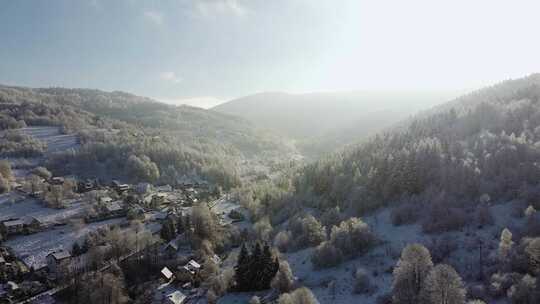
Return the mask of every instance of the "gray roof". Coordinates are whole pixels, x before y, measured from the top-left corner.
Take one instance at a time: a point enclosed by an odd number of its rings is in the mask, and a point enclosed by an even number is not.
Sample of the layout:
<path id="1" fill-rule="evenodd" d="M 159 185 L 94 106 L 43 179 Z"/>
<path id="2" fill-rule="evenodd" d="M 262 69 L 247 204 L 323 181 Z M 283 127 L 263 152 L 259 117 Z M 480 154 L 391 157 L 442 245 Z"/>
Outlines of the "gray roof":
<path id="1" fill-rule="evenodd" d="M 120 211 L 123 209 L 123 206 L 121 205 L 121 201 L 114 201 L 106 204 L 105 207 L 109 212 Z"/>
<path id="2" fill-rule="evenodd" d="M 55 260 L 60 260 L 71 257 L 71 254 L 67 251 L 58 251 L 56 252 L 51 253 L 48 255 L 52 255 Z"/>
<path id="3" fill-rule="evenodd" d="M 3 222 L 3 225 L 6 227 L 17 226 L 22 225 L 24 224 L 22 220 L 20 219 L 16 219 L 18 220 L 12 220 Z"/>

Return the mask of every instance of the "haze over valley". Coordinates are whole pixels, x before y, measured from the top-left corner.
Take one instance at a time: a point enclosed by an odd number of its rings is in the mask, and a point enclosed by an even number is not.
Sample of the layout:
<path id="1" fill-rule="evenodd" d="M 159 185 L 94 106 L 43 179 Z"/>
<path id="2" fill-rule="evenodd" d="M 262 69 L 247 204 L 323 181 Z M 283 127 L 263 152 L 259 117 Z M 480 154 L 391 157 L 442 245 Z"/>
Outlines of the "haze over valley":
<path id="1" fill-rule="evenodd" d="M 196 0 L 192 1 L 0 1 L 0 192 L 0 304 L 74 303 L 133 304 L 507 304 L 540 304 L 540 79 L 538 2 L 530 0 L 504 1 L 311 1 Z"/>

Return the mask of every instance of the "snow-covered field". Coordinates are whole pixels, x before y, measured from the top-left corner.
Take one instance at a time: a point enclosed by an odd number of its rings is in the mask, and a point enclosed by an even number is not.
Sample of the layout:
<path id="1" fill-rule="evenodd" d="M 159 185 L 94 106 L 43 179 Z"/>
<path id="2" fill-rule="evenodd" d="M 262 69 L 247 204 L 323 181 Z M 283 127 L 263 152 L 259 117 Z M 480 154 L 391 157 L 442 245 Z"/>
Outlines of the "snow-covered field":
<path id="1" fill-rule="evenodd" d="M 0 195 L 0 221 L 12 218 L 19 218 L 25 216 L 33 216 L 45 223 L 61 222 L 79 215 L 84 211 L 84 205 L 81 201 L 76 201 L 70 204 L 69 208 L 57 209 L 48 208 L 39 203 L 37 200 L 23 197 L 13 192 L 10 193 Z"/>
<path id="2" fill-rule="evenodd" d="M 23 133 L 29 135 L 47 144 L 47 153 L 52 153 L 76 148 L 79 146 L 77 136 L 73 134 L 61 134 L 58 127 L 41 126 L 39 127 L 30 127 L 19 129 Z"/>
<path id="3" fill-rule="evenodd" d="M 71 225 L 67 225 L 55 227 L 46 231 L 24 236 L 18 236 L 10 239 L 3 244 L 13 249 L 14 251 L 29 267 L 32 266 L 37 269 L 46 265 L 46 255 L 53 251 L 63 249 L 70 250 L 74 242 L 91 231 L 96 230 L 100 227 L 108 225 L 118 224 L 126 219 L 120 218 L 88 224 L 77 228 Z"/>

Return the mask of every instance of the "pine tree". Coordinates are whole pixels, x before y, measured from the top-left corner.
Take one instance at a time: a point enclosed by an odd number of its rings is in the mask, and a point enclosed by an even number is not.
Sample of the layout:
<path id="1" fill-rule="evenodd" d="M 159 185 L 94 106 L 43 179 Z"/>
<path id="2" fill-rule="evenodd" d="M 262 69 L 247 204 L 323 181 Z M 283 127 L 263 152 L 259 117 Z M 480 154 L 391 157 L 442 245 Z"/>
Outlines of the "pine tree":
<path id="1" fill-rule="evenodd" d="M 279 268 L 279 261 L 273 255 L 269 246 L 266 244 L 263 250 L 260 243 L 256 243 L 253 247 L 252 251 L 250 254 L 245 245 L 242 245 L 235 268 L 235 272 L 236 288 L 240 291 L 263 290 L 269 288 L 272 280 L 275 276 Z"/>
<path id="2" fill-rule="evenodd" d="M 238 257 L 237 264 L 235 267 L 235 278 L 237 285 L 238 290 L 244 290 L 249 283 L 248 271 L 249 269 L 249 263 L 250 255 L 244 243 L 242 246 Z"/>

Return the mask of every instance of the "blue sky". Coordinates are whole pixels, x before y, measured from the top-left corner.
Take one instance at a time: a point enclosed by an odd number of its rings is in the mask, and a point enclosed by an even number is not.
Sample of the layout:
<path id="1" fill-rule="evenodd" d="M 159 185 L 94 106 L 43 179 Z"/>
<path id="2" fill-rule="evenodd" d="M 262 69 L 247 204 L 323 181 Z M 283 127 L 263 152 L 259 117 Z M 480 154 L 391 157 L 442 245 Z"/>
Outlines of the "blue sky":
<path id="1" fill-rule="evenodd" d="M 538 37 L 540 4 L 532 0 L 457 0 L 453 1 L 425 0 L 331 0 L 175 0 L 153 1 L 119 0 L 50 0 L 20 1 L 0 0 L 0 83 L 38 87 L 54 86 L 96 88 L 107 90 L 122 90 L 167 101 L 188 100 L 193 103 L 206 103 L 264 91 L 310 92 L 315 91 L 394 89 L 428 90 L 473 88 L 505 79 L 540 71 L 540 44 Z"/>

